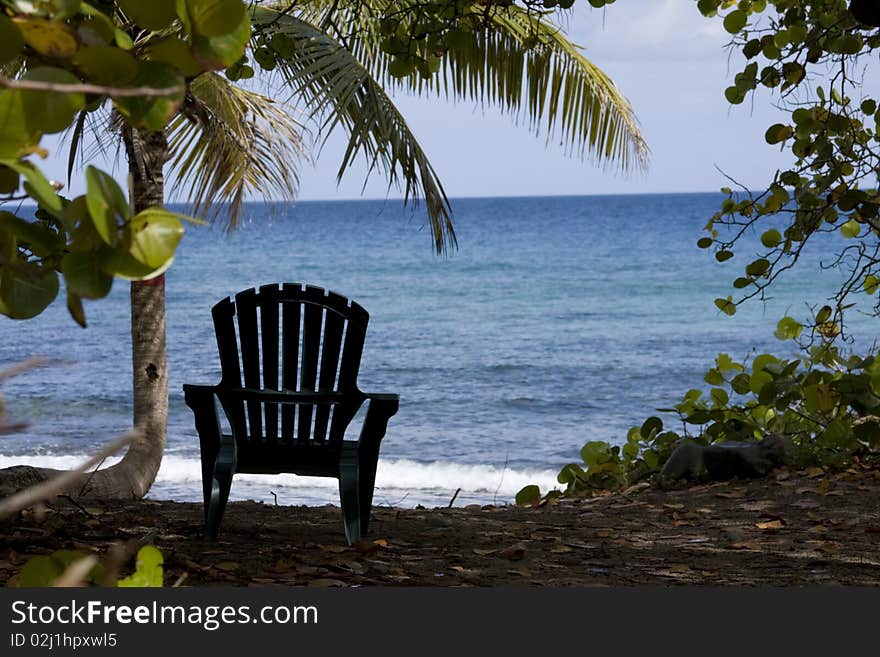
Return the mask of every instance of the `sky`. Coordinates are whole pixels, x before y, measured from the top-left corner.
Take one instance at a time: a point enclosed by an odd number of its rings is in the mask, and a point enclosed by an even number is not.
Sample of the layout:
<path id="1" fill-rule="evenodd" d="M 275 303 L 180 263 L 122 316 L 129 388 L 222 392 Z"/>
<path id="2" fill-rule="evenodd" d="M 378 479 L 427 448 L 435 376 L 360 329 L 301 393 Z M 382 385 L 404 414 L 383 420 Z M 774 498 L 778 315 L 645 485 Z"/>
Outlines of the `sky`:
<path id="1" fill-rule="evenodd" d="M 723 173 L 750 187 L 761 187 L 776 169 L 788 162 L 778 148 L 767 146 L 763 137 L 766 127 L 780 119 L 769 92 L 762 89 L 753 105 L 730 106 L 722 94 L 742 64 L 742 56 L 723 47 L 729 39 L 719 20 L 702 18 L 693 0 L 620 0 L 604 10 L 595 10 L 582 0 L 564 22 L 570 39 L 582 47 L 587 57 L 611 76 L 633 106 L 652 154 L 648 171 L 626 174 L 566 155 L 558 143 L 547 143 L 544 135 L 537 136 L 495 108 L 397 94 L 395 101 L 431 160 L 449 197 L 615 194 L 712 191 L 729 184 Z M 344 148 L 344 139 L 331 137 L 313 166 L 304 163 L 299 196 L 300 200 L 399 197 L 401 192 L 389 189 L 382 173 L 375 173 L 364 187 L 367 166 L 362 161 L 348 172 L 339 186 L 335 177 Z M 62 156 L 45 164 L 49 176 L 66 181 L 66 160 Z M 83 193 L 82 178 L 73 181 L 69 193 Z M 56 140 L 46 140 L 51 151 Z"/>

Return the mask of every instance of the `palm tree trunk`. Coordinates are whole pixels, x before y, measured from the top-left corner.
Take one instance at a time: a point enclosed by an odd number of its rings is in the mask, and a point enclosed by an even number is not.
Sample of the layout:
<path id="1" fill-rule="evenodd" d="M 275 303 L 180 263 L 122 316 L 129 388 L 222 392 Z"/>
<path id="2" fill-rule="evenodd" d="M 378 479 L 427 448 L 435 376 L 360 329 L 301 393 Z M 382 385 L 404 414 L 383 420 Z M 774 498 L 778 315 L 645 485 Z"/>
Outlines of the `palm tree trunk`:
<path id="1" fill-rule="evenodd" d="M 141 430 L 120 463 L 97 473 L 85 493 L 104 497 L 141 498 L 147 493 L 158 472 L 165 447 L 168 412 L 168 380 L 166 350 L 165 293 L 165 276 L 161 275 L 151 280 L 131 283 L 131 325 L 133 382 L 133 423 Z M 138 212 L 152 206 L 162 206 L 164 201 L 164 179 L 163 168 L 168 156 L 166 136 L 164 132 L 145 132 L 126 128 L 124 137 L 132 187 L 133 211 Z"/>
<path id="2" fill-rule="evenodd" d="M 74 496 L 84 495 L 117 499 L 138 499 L 146 495 L 157 475 L 165 446 L 168 409 L 168 381 L 166 355 L 165 304 L 165 279 L 163 275 L 151 280 L 131 283 L 131 321 L 133 384 L 133 422 L 139 430 L 120 463 L 79 478 L 67 491 Z M 163 132 L 143 132 L 126 127 L 123 132 L 132 183 L 133 208 L 136 213 L 148 207 L 164 204 L 164 181 L 163 168 L 168 156 L 166 136 Z M 55 470 L 25 466 L 18 466 L 0 471 L 0 495 L 29 486 L 58 474 Z"/>

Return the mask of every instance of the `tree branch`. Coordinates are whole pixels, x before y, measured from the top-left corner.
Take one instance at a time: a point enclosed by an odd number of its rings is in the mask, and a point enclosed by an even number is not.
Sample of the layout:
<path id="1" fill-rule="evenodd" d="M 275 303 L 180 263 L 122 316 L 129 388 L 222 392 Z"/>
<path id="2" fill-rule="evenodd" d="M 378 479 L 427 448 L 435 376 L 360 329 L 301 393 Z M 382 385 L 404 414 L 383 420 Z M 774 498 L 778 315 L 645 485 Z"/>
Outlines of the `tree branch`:
<path id="1" fill-rule="evenodd" d="M 0 75 L 0 88 L 23 90 L 45 91 L 60 93 L 85 93 L 103 95 L 114 97 L 166 97 L 175 95 L 183 91 L 182 87 L 178 86 L 162 88 L 146 87 L 132 87 L 128 88 L 112 87 L 83 83 L 61 83 L 27 80 L 16 80 Z"/>

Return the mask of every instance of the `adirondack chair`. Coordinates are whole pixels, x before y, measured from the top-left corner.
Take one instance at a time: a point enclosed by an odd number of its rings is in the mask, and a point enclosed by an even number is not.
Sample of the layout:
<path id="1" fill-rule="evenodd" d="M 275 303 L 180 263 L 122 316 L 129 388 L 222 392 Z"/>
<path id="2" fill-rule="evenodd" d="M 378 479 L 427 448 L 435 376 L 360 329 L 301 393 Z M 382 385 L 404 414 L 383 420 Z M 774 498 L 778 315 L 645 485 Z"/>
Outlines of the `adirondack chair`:
<path id="1" fill-rule="evenodd" d="M 247 289 L 214 305 L 212 312 L 222 373 L 219 385 L 184 385 L 185 401 L 192 410 L 200 440 L 206 532 L 213 539 L 218 534 L 234 473 L 287 473 L 338 478 L 345 533 L 349 544 L 358 541 L 368 530 L 380 443 L 386 432 L 388 420 L 398 411 L 398 395 L 361 393 L 356 383 L 369 315 L 361 306 L 335 293 L 316 287 L 294 283 Z M 344 432 L 364 402 L 369 402 L 358 441 L 344 439 Z M 225 413 L 232 434 L 221 431 L 221 412 Z"/>

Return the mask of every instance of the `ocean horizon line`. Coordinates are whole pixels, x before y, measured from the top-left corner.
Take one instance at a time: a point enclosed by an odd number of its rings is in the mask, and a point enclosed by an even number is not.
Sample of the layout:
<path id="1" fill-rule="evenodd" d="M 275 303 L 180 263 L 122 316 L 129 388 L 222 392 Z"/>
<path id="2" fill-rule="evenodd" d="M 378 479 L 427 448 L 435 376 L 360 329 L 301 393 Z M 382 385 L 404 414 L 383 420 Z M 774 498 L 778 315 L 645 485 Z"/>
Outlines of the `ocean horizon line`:
<path id="1" fill-rule="evenodd" d="M 617 197 L 626 198 L 676 196 L 723 195 L 720 190 L 701 191 L 637 192 L 619 192 L 580 194 L 530 194 L 508 195 L 475 195 L 451 196 L 447 198 L 451 202 L 459 201 L 500 200 L 570 199 L 585 198 L 613 198 Z M 293 200 L 277 199 L 264 200 L 251 199 L 243 201 L 244 205 L 273 205 L 290 203 L 294 204 L 343 202 L 347 203 L 407 201 L 408 204 L 421 204 L 425 202 L 422 197 L 406 199 L 401 196 L 391 196 L 387 197 L 353 197 L 331 198 L 298 198 Z M 172 199 L 167 201 L 168 206 L 188 206 L 188 201 Z M 30 203 L 20 203 L 21 208 L 31 208 L 36 206 Z M 215 203 L 221 207 L 229 203 Z"/>

